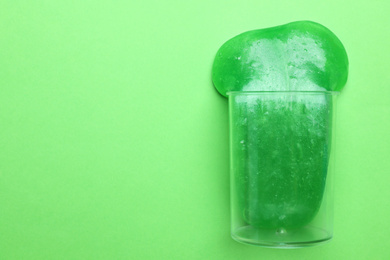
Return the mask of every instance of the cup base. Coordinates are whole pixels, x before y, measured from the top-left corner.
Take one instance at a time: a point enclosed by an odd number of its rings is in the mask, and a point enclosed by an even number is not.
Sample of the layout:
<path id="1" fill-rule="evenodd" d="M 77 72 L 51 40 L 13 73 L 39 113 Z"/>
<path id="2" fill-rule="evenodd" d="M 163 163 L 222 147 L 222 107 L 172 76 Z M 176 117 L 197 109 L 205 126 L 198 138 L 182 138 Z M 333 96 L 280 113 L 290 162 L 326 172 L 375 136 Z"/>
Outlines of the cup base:
<path id="1" fill-rule="evenodd" d="M 282 228 L 276 229 L 263 229 L 255 227 L 249 225 L 242 227 L 238 228 L 232 232 L 232 238 L 238 242 L 251 245 L 263 247 L 288 249 L 308 247 L 315 246 L 327 243 L 332 239 L 332 235 L 324 230 L 317 227 L 310 226 L 306 226 L 302 228 L 296 229 L 291 229 L 287 230 Z"/>

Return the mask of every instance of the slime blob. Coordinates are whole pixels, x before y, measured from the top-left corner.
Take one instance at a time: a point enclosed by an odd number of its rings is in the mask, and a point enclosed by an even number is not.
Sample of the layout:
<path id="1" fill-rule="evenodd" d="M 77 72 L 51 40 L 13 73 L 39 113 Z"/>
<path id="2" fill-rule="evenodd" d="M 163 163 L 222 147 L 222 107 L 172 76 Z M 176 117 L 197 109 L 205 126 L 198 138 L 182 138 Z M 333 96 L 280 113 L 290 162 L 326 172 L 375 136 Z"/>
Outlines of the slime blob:
<path id="1" fill-rule="evenodd" d="M 326 184 L 331 146 L 332 112 L 332 93 L 341 91 L 347 81 L 348 73 L 348 60 L 346 52 L 341 42 L 330 30 L 319 24 L 307 21 L 299 21 L 276 27 L 245 32 L 229 40 L 221 46 L 216 55 L 212 70 L 212 79 L 215 87 L 222 96 L 229 96 L 232 185 L 232 199 L 237 215 L 248 225 L 264 229 L 291 229 L 303 227 L 314 219 L 321 205 Z"/>

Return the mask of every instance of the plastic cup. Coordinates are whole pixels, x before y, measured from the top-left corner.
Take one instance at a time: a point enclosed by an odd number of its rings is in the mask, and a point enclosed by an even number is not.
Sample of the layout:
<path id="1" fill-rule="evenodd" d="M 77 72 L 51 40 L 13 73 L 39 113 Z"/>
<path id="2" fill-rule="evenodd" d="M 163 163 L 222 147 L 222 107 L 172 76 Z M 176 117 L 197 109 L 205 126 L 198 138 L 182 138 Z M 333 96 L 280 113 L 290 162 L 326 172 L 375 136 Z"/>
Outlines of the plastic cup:
<path id="1" fill-rule="evenodd" d="M 317 92 L 290 91 L 286 92 L 229 92 L 230 144 L 231 198 L 231 232 L 233 239 L 244 243 L 267 247 L 288 248 L 312 246 L 329 241 L 333 234 L 333 183 L 335 140 L 334 136 L 335 108 L 337 92 Z"/>

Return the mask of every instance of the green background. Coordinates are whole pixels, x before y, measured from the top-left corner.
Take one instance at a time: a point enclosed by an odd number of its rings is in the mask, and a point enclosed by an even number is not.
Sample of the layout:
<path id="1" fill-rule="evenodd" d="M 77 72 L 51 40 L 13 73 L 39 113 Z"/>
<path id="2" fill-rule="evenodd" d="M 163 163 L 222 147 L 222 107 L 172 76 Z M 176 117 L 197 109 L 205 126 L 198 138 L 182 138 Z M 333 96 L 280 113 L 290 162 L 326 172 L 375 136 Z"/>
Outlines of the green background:
<path id="1" fill-rule="evenodd" d="M 389 259 L 390 202 L 390 136 L 390 43 L 390 1 L 276 1 L 107 1 L 11 1 L 0 0 L 0 259 L 317 259 Z M 330 28 L 344 43 L 350 59 L 350 75 L 348 83 L 338 100 L 334 239 L 328 244 L 317 247 L 293 250 L 265 249 L 240 244 L 230 239 L 229 206 L 228 137 L 227 100 L 218 95 L 211 84 L 211 65 L 217 49 L 228 39 L 244 31 L 283 24 L 297 20 L 313 20 Z"/>

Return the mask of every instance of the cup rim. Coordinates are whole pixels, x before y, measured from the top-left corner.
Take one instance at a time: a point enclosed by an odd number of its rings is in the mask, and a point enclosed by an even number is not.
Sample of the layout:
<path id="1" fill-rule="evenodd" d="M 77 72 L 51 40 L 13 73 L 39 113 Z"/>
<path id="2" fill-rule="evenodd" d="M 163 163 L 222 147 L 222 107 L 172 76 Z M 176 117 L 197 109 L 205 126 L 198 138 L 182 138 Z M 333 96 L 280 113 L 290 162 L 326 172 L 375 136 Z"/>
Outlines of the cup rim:
<path id="1" fill-rule="evenodd" d="M 229 96 L 232 95 L 251 95 L 270 94 L 299 94 L 318 95 L 339 95 L 340 93 L 340 91 L 297 91 L 294 90 L 290 91 L 229 91 L 225 93 Z"/>

